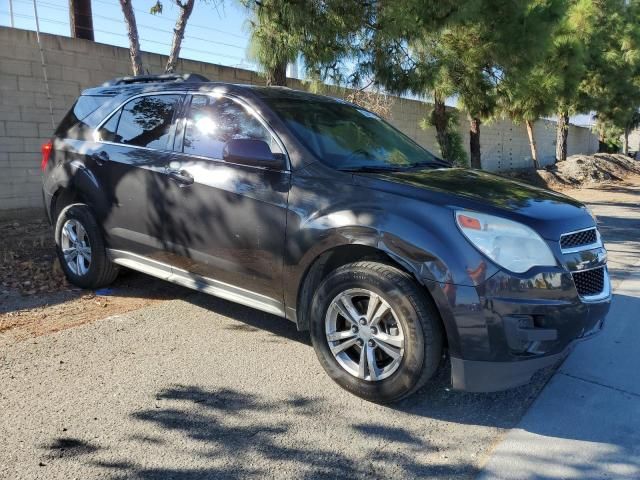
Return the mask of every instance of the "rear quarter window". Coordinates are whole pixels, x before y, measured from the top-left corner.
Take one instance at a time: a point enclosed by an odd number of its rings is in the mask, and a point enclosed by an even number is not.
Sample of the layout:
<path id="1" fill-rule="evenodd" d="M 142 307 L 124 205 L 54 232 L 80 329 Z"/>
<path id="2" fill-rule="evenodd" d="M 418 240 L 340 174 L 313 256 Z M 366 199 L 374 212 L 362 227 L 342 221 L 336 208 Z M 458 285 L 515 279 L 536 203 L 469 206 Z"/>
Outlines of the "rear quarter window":
<path id="1" fill-rule="evenodd" d="M 90 115 L 114 97 L 107 96 L 84 95 L 79 97 L 73 106 L 65 116 L 55 131 L 55 135 L 59 137 L 75 139 L 91 139 L 91 131 L 97 126 L 97 122 L 86 121 Z"/>

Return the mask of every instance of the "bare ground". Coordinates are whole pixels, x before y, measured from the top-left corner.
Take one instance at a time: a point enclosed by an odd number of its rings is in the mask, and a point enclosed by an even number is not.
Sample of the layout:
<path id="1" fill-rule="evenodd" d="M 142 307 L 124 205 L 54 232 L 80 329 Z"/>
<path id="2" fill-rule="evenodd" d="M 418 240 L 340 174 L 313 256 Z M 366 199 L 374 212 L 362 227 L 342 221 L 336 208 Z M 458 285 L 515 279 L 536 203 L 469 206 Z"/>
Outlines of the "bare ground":
<path id="1" fill-rule="evenodd" d="M 611 154 L 600 153 L 592 155 L 572 155 L 565 161 L 544 169 L 528 171 L 517 171 L 506 174 L 510 177 L 514 177 L 535 185 L 558 190 L 576 188 L 595 187 L 603 183 L 622 181 L 628 176 L 640 174 L 640 162 L 620 154 Z"/>
<path id="2" fill-rule="evenodd" d="M 77 288 L 66 281 L 55 253 L 52 228 L 44 218 L 31 218 L 0 222 L 0 343 L 28 338 L 69 328 L 113 315 L 135 310 L 159 301 L 174 298 L 184 292 L 183 288 L 130 271 L 123 271 L 111 288 L 94 291 L 88 291 Z"/>

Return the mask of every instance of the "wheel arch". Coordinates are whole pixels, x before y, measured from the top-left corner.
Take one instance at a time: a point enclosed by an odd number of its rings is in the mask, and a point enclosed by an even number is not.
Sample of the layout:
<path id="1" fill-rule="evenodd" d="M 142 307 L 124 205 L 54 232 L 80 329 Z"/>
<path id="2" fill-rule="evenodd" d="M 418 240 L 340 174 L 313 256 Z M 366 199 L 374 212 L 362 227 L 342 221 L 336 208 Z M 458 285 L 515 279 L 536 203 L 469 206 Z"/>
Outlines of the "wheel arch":
<path id="1" fill-rule="evenodd" d="M 304 273 L 297 296 L 295 321 L 299 330 L 304 331 L 309 329 L 310 306 L 313 295 L 322 281 L 329 273 L 346 264 L 361 261 L 375 261 L 393 266 L 406 273 L 421 287 L 428 302 L 432 303 L 438 314 L 438 320 L 441 324 L 444 337 L 444 346 L 447 346 L 451 326 L 447 327 L 447 322 L 444 322 L 441 307 L 435 298 L 438 292 L 432 290 L 440 288 L 435 285 L 427 285 L 417 276 L 418 272 L 411 268 L 411 264 L 402 260 L 391 252 L 366 244 L 355 244 L 351 243 L 335 246 L 324 251 L 314 259 Z"/>
<path id="2" fill-rule="evenodd" d="M 85 203 L 82 193 L 70 186 L 65 187 L 61 185 L 54 193 L 51 199 L 50 205 L 51 219 L 53 225 L 54 225 L 58 217 L 64 208 L 75 203 Z"/>
<path id="3" fill-rule="evenodd" d="M 49 212 L 51 221 L 54 225 L 57 217 L 63 208 L 74 203 L 84 203 L 90 207 L 100 223 L 104 219 L 110 210 L 112 203 L 108 200 L 108 196 L 105 190 L 91 170 L 79 162 L 66 162 L 57 166 L 55 172 L 45 181 L 45 191 L 50 192 L 51 198 L 49 204 Z"/>

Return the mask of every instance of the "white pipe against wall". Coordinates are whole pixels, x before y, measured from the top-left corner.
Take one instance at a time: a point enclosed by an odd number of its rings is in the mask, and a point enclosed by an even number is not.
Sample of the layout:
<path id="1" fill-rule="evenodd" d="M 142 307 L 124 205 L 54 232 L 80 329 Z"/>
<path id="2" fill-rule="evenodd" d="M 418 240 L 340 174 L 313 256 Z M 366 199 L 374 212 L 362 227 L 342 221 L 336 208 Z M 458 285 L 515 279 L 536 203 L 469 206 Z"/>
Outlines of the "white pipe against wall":
<path id="1" fill-rule="evenodd" d="M 55 129 L 55 125 L 53 113 L 52 100 L 50 92 L 45 59 L 44 52 L 42 46 L 40 35 L 40 30 L 38 13 L 37 8 L 36 0 L 33 0 L 34 14 L 35 16 L 37 41 L 39 49 L 43 74 L 44 84 L 49 106 L 49 110 L 52 127 Z"/>
<path id="2" fill-rule="evenodd" d="M 9 6 L 10 21 L 10 25 L 13 29 L 15 26 L 14 20 L 13 5 L 13 0 L 8 0 Z"/>

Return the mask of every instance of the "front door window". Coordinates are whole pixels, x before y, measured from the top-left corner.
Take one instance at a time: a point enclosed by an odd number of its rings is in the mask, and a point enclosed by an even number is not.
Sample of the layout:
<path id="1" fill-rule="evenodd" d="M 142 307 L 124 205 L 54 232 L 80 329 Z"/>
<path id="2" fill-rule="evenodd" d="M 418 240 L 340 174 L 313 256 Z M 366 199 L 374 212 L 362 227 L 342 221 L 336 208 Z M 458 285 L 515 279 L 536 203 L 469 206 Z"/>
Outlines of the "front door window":
<path id="1" fill-rule="evenodd" d="M 268 143 L 273 153 L 281 153 L 280 148 L 270 133 L 257 118 L 239 104 L 228 98 L 218 98 L 202 95 L 194 95 L 192 98 L 186 123 L 183 144 L 183 153 L 190 155 L 194 155 L 217 159 L 222 159 L 222 154 L 225 143 L 230 140 L 243 138 L 262 140 Z"/>

